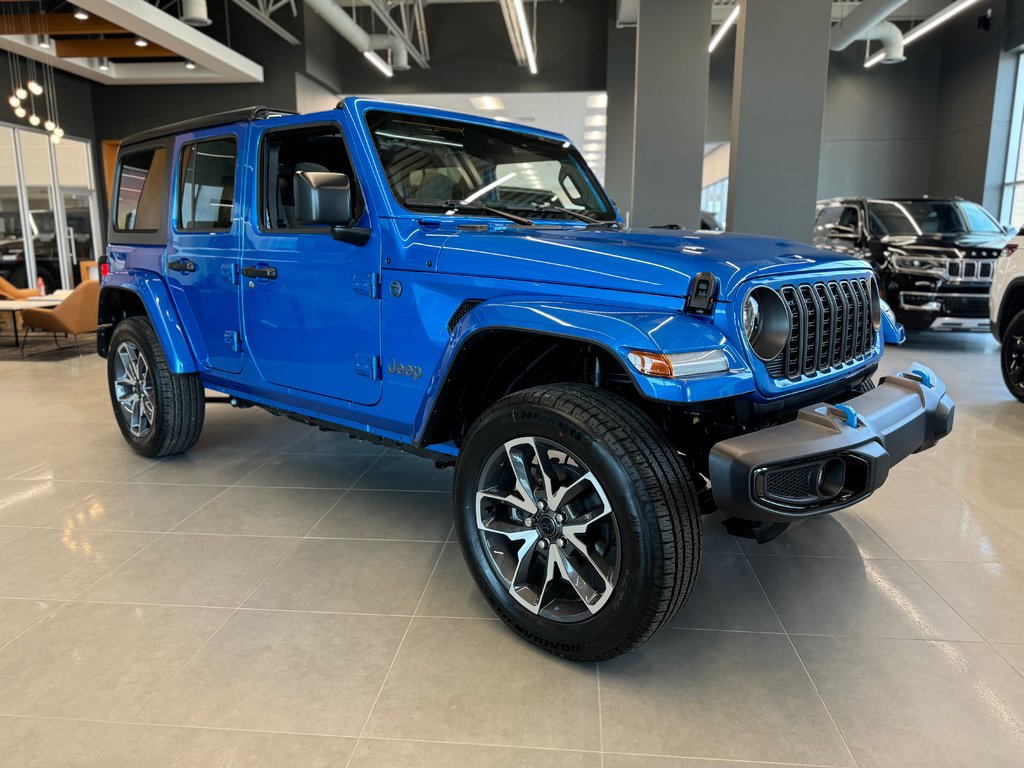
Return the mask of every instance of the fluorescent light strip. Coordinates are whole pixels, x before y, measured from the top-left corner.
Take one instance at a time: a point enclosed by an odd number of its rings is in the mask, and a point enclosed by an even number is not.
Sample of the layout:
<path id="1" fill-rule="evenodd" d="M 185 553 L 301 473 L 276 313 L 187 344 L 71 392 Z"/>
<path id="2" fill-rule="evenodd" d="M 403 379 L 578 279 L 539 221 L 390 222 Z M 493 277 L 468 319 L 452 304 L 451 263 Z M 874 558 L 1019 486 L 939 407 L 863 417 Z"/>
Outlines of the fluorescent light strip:
<path id="1" fill-rule="evenodd" d="M 381 136 L 414 142 L 417 142 L 463 148 L 463 145 L 460 143 L 425 137 L 412 135 L 399 134 L 381 130 L 377 130 L 374 134 Z"/>
<path id="2" fill-rule="evenodd" d="M 739 0 L 726 19 L 720 26 L 710 41 L 708 49 L 709 53 L 713 52 L 722 40 L 728 31 L 735 22 L 739 14 L 740 10 Z"/>
<path id="3" fill-rule="evenodd" d="M 910 44 L 946 21 L 977 2 L 979 0 L 958 0 L 916 26 L 904 35 L 903 41 L 905 46 Z M 870 68 L 884 59 L 884 48 L 871 56 L 864 63 L 864 68 Z"/>
<path id="4" fill-rule="evenodd" d="M 529 70 L 531 74 L 537 74 L 538 70 L 533 42 L 530 32 L 523 0 L 513 0 L 513 6 L 523 42 Z"/>
<path id="5" fill-rule="evenodd" d="M 383 74 L 390 79 L 393 75 L 393 71 L 391 66 L 374 51 L 370 50 L 371 51 L 364 51 L 363 54 L 366 59 Z"/>
<path id="6" fill-rule="evenodd" d="M 463 203 L 470 203 L 488 192 L 504 183 L 517 175 L 515 172 L 510 172 L 504 176 L 484 186 L 472 193 L 462 200 Z"/>

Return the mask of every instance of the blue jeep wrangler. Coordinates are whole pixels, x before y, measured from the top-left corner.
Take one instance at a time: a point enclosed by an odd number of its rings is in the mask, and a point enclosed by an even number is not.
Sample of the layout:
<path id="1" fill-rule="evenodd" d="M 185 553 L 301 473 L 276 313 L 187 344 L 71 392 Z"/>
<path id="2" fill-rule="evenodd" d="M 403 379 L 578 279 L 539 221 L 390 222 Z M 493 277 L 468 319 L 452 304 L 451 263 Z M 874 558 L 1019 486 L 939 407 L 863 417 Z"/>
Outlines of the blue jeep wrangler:
<path id="1" fill-rule="evenodd" d="M 701 553 L 701 516 L 719 509 L 754 532 L 849 507 L 880 487 L 892 465 L 950 433 L 954 411 L 941 380 L 922 365 L 871 383 L 886 342 L 902 341 L 902 330 L 882 303 L 869 264 L 798 243 L 759 237 L 663 229 L 629 230 L 572 143 L 560 135 L 467 115 L 351 98 L 330 111 L 300 116 L 258 107 L 185 122 L 131 136 L 120 147 L 100 308 L 99 353 L 108 359 L 110 400 L 125 440 L 142 455 L 160 457 L 189 450 L 203 429 L 204 387 L 322 429 L 339 430 L 455 466 L 454 519 L 468 566 L 495 612 L 526 640 L 561 656 L 584 660 L 608 659 L 641 645 L 676 614 L 693 588 Z"/>

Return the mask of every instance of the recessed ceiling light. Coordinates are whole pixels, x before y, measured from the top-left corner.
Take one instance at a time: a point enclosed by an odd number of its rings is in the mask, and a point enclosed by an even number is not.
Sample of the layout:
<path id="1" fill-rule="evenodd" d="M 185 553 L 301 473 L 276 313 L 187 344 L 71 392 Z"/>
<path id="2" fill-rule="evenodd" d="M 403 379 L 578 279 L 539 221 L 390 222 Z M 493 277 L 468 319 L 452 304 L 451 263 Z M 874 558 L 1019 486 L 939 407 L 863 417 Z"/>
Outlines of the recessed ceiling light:
<path id="1" fill-rule="evenodd" d="M 137 47 L 147 47 L 150 43 L 144 38 L 136 36 L 134 43 Z"/>
<path id="2" fill-rule="evenodd" d="M 84 10 L 79 7 L 74 10 L 74 18 L 80 21 L 84 21 L 90 18 L 89 14 Z"/>
<path id="3" fill-rule="evenodd" d="M 186 60 L 184 64 L 186 70 L 195 70 L 196 66 L 195 62 L 191 60 Z"/>
<path id="4" fill-rule="evenodd" d="M 584 133 L 584 139 L 587 141 L 606 141 L 606 135 L 605 131 L 599 130 L 589 130 Z"/>
<path id="5" fill-rule="evenodd" d="M 487 95 L 469 97 L 475 109 L 483 111 L 498 111 L 506 109 L 504 103 L 500 97 Z"/>
<path id="6" fill-rule="evenodd" d="M 607 109 L 608 100 L 607 93 L 596 93 L 587 97 L 586 104 L 589 109 Z"/>
<path id="7" fill-rule="evenodd" d="M 106 57 L 102 57 L 98 59 L 97 66 L 98 71 L 108 72 L 110 68 L 109 59 Z"/>
<path id="8" fill-rule="evenodd" d="M 607 116 L 603 114 L 593 114 L 587 116 L 585 120 L 585 125 L 592 127 L 602 127 L 607 125 Z"/>
<path id="9" fill-rule="evenodd" d="M 51 46 L 51 40 L 49 34 L 38 34 L 37 37 L 37 43 L 38 47 L 45 49 L 49 49 Z"/>

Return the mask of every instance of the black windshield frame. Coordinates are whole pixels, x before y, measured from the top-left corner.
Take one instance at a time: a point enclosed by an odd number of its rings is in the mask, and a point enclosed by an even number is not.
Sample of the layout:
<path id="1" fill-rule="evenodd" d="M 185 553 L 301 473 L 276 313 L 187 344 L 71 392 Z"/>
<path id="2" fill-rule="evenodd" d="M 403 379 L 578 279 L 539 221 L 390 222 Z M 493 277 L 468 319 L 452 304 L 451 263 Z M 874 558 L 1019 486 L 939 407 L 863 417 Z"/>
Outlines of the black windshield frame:
<path id="1" fill-rule="evenodd" d="M 503 166 L 526 165 L 530 162 L 558 163 L 558 180 L 561 190 L 577 211 L 595 219 L 602 225 L 613 224 L 619 220 L 614 205 L 576 148 L 569 143 L 508 128 L 413 113 L 374 109 L 365 113 L 366 126 L 392 196 L 403 209 L 415 214 L 437 213 L 437 204 L 446 200 L 470 200 L 538 221 L 581 223 L 578 217 L 543 206 L 560 190 L 501 185 L 495 171 Z M 442 179 L 446 188 L 439 194 L 425 196 L 414 186 L 413 175 L 438 172 L 461 174 L 453 180 L 448 176 Z M 477 217 L 485 214 L 474 212 L 469 206 L 452 214 Z M 465 177 L 473 177 L 474 189 L 465 183 Z M 443 152 L 448 155 L 444 165 L 439 157 Z M 570 198 L 571 191 L 577 193 L 577 199 Z"/>

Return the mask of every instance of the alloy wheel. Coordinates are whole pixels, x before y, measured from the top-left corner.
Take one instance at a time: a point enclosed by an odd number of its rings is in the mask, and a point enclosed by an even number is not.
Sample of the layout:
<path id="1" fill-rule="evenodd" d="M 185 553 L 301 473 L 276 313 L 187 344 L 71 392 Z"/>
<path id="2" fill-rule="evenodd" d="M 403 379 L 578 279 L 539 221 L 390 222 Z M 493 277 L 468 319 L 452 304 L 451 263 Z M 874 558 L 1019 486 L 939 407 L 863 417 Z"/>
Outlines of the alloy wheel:
<path id="1" fill-rule="evenodd" d="M 1004 348 L 1004 363 L 1007 379 L 1018 394 L 1024 393 L 1024 324 L 1019 323 L 1012 327 L 1003 342 Z"/>
<path id="2" fill-rule="evenodd" d="M 124 341 L 117 348 L 115 362 L 115 396 L 125 418 L 130 432 L 135 438 L 143 438 L 151 431 L 154 422 L 155 406 L 152 376 L 147 362 L 139 347 L 131 341 Z"/>
<path id="3" fill-rule="evenodd" d="M 492 569 L 516 601 L 527 610 L 551 621 L 570 623 L 586 620 L 601 610 L 613 593 L 620 568 L 618 525 L 606 492 L 594 474 L 578 457 L 553 440 L 531 437 L 511 439 L 494 451 L 483 467 L 481 486 L 476 495 L 476 525 Z"/>

